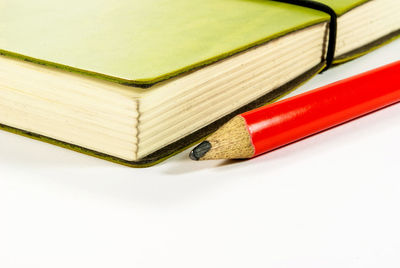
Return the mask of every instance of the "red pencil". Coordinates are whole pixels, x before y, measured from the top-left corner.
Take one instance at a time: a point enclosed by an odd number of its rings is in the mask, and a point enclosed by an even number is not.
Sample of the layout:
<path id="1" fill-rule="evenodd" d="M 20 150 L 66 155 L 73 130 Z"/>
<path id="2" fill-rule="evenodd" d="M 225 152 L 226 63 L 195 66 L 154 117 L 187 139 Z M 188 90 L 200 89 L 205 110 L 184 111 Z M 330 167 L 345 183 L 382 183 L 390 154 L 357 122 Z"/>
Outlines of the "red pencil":
<path id="1" fill-rule="evenodd" d="M 219 159 L 237 159 L 250 158 L 272 150 L 353 119 L 400 101 L 400 60 L 393 63 L 335 83 L 250 111 L 237 116 L 223 126 L 199 145 L 190 153 L 190 157 L 194 160 Z"/>

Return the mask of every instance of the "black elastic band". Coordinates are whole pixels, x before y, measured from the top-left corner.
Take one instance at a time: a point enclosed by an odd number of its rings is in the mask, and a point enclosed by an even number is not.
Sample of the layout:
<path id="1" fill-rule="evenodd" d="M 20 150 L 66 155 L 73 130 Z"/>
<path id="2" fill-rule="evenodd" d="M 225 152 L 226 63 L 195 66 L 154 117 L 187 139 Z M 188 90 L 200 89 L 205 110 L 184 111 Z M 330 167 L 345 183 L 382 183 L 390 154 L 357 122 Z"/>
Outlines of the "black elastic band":
<path id="1" fill-rule="evenodd" d="M 326 59 L 326 66 L 323 71 L 327 70 L 332 64 L 334 59 L 336 46 L 337 24 L 337 15 L 333 9 L 327 5 L 321 3 L 316 1 L 308 0 L 272 0 L 274 1 L 286 3 L 296 5 L 313 9 L 324 12 L 330 15 L 331 19 L 330 20 L 329 28 L 330 28 L 329 32 L 329 36 L 327 52 Z"/>

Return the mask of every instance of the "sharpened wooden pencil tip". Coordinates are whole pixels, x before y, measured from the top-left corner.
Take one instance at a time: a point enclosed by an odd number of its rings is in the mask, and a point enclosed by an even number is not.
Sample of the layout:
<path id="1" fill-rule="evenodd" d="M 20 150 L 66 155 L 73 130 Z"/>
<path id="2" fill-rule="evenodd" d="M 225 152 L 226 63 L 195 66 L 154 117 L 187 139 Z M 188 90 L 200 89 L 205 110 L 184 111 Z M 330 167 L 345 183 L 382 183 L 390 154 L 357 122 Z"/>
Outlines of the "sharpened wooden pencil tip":
<path id="1" fill-rule="evenodd" d="M 201 143 L 196 147 L 193 150 L 190 154 L 190 158 L 197 161 L 198 160 L 227 159 L 242 159 L 251 158 L 255 152 L 244 118 L 240 116 L 236 116 L 207 138 L 207 140 Z"/>

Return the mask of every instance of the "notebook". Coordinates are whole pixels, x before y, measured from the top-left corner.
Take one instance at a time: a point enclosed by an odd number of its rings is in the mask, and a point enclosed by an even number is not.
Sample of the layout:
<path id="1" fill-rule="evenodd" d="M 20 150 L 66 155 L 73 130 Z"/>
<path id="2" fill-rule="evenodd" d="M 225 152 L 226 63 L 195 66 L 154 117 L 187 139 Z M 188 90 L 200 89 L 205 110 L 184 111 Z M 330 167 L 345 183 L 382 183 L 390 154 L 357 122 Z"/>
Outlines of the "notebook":
<path id="1" fill-rule="evenodd" d="M 263 0 L 114 0 L 68 0 L 4 0 L 0 4 L 0 124 L 2 129 L 129 166 L 142 167 L 157 163 L 197 142 L 237 114 L 272 101 L 289 92 L 325 68 L 329 48 L 333 41 L 336 45 L 333 63 L 338 64 L 359 56 L 396 38 L 400 32 L 400 0 L 318 0 L 332 8 L 337 15 L 336 40 L 329 40 L 332 29 L 331 15 L 325 12 L 291 3 Z"/>

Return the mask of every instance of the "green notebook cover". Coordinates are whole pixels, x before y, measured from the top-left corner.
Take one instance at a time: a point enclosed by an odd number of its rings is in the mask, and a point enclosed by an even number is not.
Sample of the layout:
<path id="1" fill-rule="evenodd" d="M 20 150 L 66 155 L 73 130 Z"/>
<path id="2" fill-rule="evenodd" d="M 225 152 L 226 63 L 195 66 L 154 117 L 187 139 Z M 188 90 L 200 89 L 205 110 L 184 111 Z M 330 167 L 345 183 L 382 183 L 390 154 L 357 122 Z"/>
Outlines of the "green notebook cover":
<path id="1" fill-rule="evenodd" d="M 2 0 L 0 4 L 0 54 L 85 74 L 119 83 L 140 86 L 147 86 L 212 63 L 297 30 L 329 20 L 329 15 L 320 11 L 281 2 L 264 0 L 119 0 L 112 1 L 106 0 L 68 0 Z M 23 133 L 26 135 L 111 160 L 129 165 L 154 163 L 178 151 L 212 131 L 235 114 L 262 104 L 276 98 L 294 88 L 314 75 L 324 67 L 322 63 L 287 85 L 237 111 L 213 124 L 192 134 L 186 139 L 167 146 L 163 153 L 159 152 L 139 163 L 128 162 L 105 155 L 30 133 Z M 365 0 L 320 0 L 320 2 L 331 6 L 339 16 L 353 8 L 369 1 Z M 372 45 L 378 45 L 387 39 Z M 1 126 L 9 130 L 13 129 L 5 126 Z M 20 133 L 24 130 L 12 130 Z"/>
<path id="2" fill-rule="evenodd" d="M 88 0 L 84 1 L 72 0 L 42 0 L 38 1 L 24 0 L 3 0 L 0 15 L 0 48 L 3 54 L 14 55 L 37 62 L 86 73 L 126 84 L 152 84 L 189 70 L 215 61 L 287 33 L 311 25 L 328 20 L 329 16 L 324 13 L 310 9 L 272 1 L 224 0 L 171 0 L 167 1 L 153 0 L 122 0 L 110 1 Z"/>
<path id="3" fill-rule="evenodd" d="M 317 2 L 323 3 L 324 4 L 332 8 L 338 16 L 342 15 L 345 13 L 358 6 L 369 1 L 370 0 L 318 0 Z"/>

